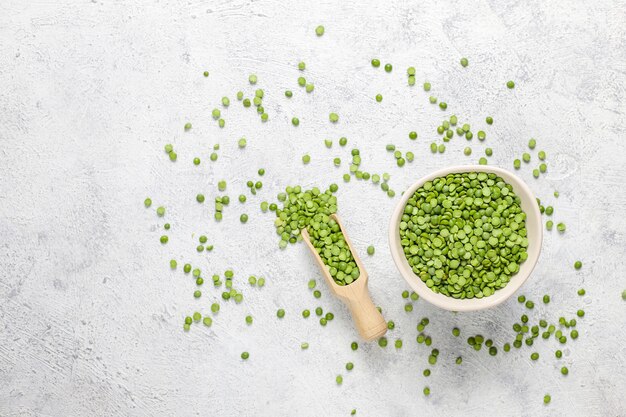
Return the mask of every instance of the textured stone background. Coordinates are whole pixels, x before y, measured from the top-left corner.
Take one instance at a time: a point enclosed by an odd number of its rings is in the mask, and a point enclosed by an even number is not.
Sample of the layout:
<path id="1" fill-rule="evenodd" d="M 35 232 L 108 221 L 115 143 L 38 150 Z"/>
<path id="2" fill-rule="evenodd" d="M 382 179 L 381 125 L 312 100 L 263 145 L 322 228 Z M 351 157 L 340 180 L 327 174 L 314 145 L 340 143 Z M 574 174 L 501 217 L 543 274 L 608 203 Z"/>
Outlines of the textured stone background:
<path id="1" fill-rule="evenodd" d="M 540 416 L 626 416 L 626 304 L 619 295 L 626 287 L 625 161 L 626 11 L 625 1 L 424 1 L 354 2 L 250 0 L 184 1 L 24 1 L 0 0 L 0 416 L 347 416 L 354 407 L 360 416 Z M 491 163 L 510 169 L 532 136 L 548 154 L 549 173 L 536 180 L 530 174 L 536 160 L 519 172 L 541 199 L 555 206 L 555 220 L 567 222 L 566 234 L 546 233 L 540 264 L 521 291 L 538 302 L 532 317 L 556 320 L 584 307 L 588 315 L 579 320 L 580 339 L 567 343 L 562 361 L 554 360 L 555 340 L 495 357 L 471 349 L 464 340 L 472 333 L 493 337 L 498 346 L 513 339 L 511 326 L 525 310 L 514 299 L 490 311 L 454 315 L 418 301 L 412 314 L 404 313 L 400 294 L 406 287 L 387 253 L 386 228 L 394 202 L 370 183 L 340 180 L 347 167 L 333 169 L 331 159 L 340 155 L 346 162 L 352 145 L 361 149 L 364 170 L 392 173 L 391 185 L 398 193 L 420 176 L 447 165 L 477 160 L 487 145 L 495 149 Z M 348 346 L 356 337 L 346 309 L 325 290 L 321 300 L 313 299 L 305 283 L 320 276 L 303 244 L 279 252 L 272 219 L 257 208 L 288 184 L 324 185 L 339 182 L 340 213 L 358 249 L 375 244 L 377 255 L 365 258 L 372 296 L 397 327 L 387 336 L 405 340 L 402 351 L 365 344 L 355 353 Z M 170 272 L 168 262 L 171 257 L 200 266 L 207 276 L 231 267 L 242 282 L 250 274 L 265 275 L 268 285 L 259 291 L 241 283 L 246 299 L 239 307 L 225 302 L 211 329 L 195 326 L 187 335 L 182 330 L 182 317 L 196 310 L 205 312 L 219 293 L 207 287 L 200 301 L 191 297 L 195 284 L 180 271 Z M 484 144 L 473 141 L 473 157 L 462 156 L 466 141 L 454 138 L 445 154 L 432 155 L 427 147 L 444 114 L 455 113 L 479 130 L 488 114 L 496 119 Z M 267 169 L 262 192 L 243 206 L 233 201 L 219 225 L 212 220 L 211 204 L 198 205 L 193 198 L 200 190 L 213 200 L 216 179 L 228 179 L 228 192 L 234 200 L 260 166 Z M 262 125 L 257 115 L 234 100 L 236 90 L 254 91 L 246 82 L 251 72 L 257 73 L 271 120 Z M 427 364 L 427 348 L 415 343 L 415 324 L 425 315 L 432 321 L 427 330 L 442 354 L 429 379 L 420 374 Z M 405 68 L 415 64 L 418 82 L 431 80 L 434 94 L 449 103 L 448 113 L 430 105 L 421 87 L 407 88 Z M 166 218 L 173 226 L 168 246 L 158 244 L 163 221 L 141 203 L 147 195 L 169 209 Z M 334 312 L 336 319 L 325 328 L 300 318 L 300 310 L 319 305 Z M 389 142 L 416 153 L 416 161 L 399 170 L 383 147 Z M 209 114 L 224 94 L 234 101 L 225 113 L 227 128 L 220 130 Z M 307 96 L 296 84 L 298 60 L 307 61 L 306 77 L 315 83 L 315 91 Z M 198 234 L 207 233 L 217 249 L 209 255 L 194 252 Z M 323 138 L 349 137 L 349 147 L 324 149 Z M 374 55 L 395 66 L 391 75 L 368 65 Z M 171 164 L 162 150 L 165 143 L 174 143 L 180 160 Z M 207 163 L 212 144 L 222 145 L 218 163 Z M 330 125 L 328 111 L 339 111 L 341 123 Z M 313 35 L 316 24 L 327 27 L 322 39 Z M 249 146 L 238 150 L 236 140 L 245 134 Z M 306 151 L 314 158 L 306 167 L 299 160 Z M 249 312 L 257 321 L 249 328 L 242 319 Z M 288 312 L 281 322 L 274 317 L 279 306 Z M 571 368 L 567 378 L 558 373 L 562 362 Z M 553 297 L 548 307 L 538 301 L 547 292 Z M 513 92 L 503 87 L 508 78 L 517 81 Z M 581 258 L 585 267 L 576 273 L 571 264 Z M 349 375 L 342 367 L 349 359 L 356 367 Z M 251 217 L 244 226 L 237 218 L 245 210 Z M 451 336 L 452 326 L 462 327 L 462 338 Z M 541 401 L 547 391 L 554 400 L 548 408 Z M 245 364 L 238 358 L 243 349 L 252 354 Z M 409 130 L 420 132 L 416 142 L 406 139 Z M 532 364 L 528 356 L 537 349 L 542 357 Z M 294 114 L 301 118 L 297 129 L 288 122 Z M 295 91 L 293 100 L 283 98 L 286 87 Z M 426 384 L 433 390 L 429 399 L 420 393 Z M 344 384 L 338 388 L 333 379 L 343 372 Z M 191 164 L 194 155 L 204 159 L 200 168 Z M 190 133 L 181 130 L 187 120 L 195 125 Z M 464 69 L 457 63 L 464 55 L 471 65 Z M 299 351 L 302 340 L 311 343 L 309 351 Z M 575 295 L 579 286 L 588 289 L 584 298 Z M 385 98 L 379 105 L 373 98 L 379 91 Z M 459 354 L 465 359 L 461 367 L 453 363 Z"/>

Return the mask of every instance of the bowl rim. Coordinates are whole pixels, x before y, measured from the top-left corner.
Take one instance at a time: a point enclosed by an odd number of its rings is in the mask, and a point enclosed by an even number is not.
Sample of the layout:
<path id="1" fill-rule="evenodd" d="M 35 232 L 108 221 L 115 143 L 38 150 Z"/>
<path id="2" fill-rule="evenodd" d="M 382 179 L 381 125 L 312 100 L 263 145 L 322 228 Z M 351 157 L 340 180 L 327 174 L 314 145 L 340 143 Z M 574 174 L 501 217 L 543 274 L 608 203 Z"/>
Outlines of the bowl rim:
<path id="1" fill-rule="evenodd" d="M 541 249 L 543 236 L 542 224 L 540 211 L 534 195 L 526 183 L 510 171 L 495 166 L 479 165 L 454 165 L 433 172 L 424 176 L 412 184 L 403 194 L 392 214 L 389 226 L 389 244 L 393 260 L 400 273 L 415 292 L 426 301 L 442 309 L 459 312 L 480 310 L 496 306 L 503 302 L 516 292 L 530 276 L 538 260 Z M 426 182 L 453 173 L 461 173 L 464 172 L 479 172 L 492 173 L 498 175 L 513 187 L 514 191 L 522 201 L 522 209 L 527 213 L 526 226 L 529 237 L 534 236 L 527 249 L 528 257 L 522 264 L 519 271 L 512 278 L 506 286 L 488 297 L 467 299 L 456 299 L 430 290 L 425 284 L 411 269 L 405 256 L 400 243 L 399 224 L 408 199 Z"/>

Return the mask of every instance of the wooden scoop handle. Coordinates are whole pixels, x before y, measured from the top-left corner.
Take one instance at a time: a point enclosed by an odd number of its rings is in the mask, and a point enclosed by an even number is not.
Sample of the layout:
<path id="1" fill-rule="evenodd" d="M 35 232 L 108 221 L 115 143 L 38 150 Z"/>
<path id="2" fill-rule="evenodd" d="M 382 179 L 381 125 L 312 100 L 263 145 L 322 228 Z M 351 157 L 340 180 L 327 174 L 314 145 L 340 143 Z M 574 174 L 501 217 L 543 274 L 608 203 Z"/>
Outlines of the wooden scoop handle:
<path id="1" fill-rule="evenodd" d="M 369 294 L 367 287 L 366 279 L 359 278 L 354 284 L 345 287 L 348 293 L 341 297 L 350 310 L 357 329 L 362 338 L 369 341 L 379 338 L 387 332 L 387 324 L 385 320 L 374 304 Z"/>
<path id="2" fill-rule="evenodd" d="M 307 229 L 302 229 L 302 237 L 317 263 L 333 293 L 343 301 L 349 308 L 358 331 L 362 338 L 368 341 L 373 340 L 385 334 L 387 330 L 387 324 L 381 313 L 377 309 L 370 296 L 367 285 L 368 277 L 364 267 L 344 229 L 338 217 L 334 213 L 332 217 L 338 223 L 360 271 L 360 277 L 348 285 L 340 286 L 335 283 L 328 270 L 311 241 Z"/>

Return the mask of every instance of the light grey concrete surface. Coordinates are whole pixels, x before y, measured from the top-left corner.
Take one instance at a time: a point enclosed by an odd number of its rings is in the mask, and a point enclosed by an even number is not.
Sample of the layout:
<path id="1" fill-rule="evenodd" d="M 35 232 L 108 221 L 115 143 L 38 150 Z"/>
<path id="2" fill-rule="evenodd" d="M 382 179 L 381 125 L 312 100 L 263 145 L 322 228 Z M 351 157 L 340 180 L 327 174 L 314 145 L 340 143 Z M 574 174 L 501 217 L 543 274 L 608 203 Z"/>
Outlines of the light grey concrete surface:
<path id="1" fill-rule="evenodd" d="M 358 416 L 626 416 L 626 304 L 619 295 L 626 287 L 625 163 L 626 5 L 623 1 L 372 1 L 354 2 L 250 0 L 182 1 L 0 1 L 0 416 L 347 416 L 354 407 Z M 521 292 L 537 302 L 531 320 L 571 318 L 580 307 L 588 314 L 577 322 L 581 337 L 566 344 L 562 361 L 554 359 L 555 340 L 492 357 L 472 350 L 464 340 L 477 332 L 493 339 L 498 347 L 515 337 L 511 326 L 526 310 L 513 299 L 490 311 L 454 315 L 418 301 L 412 313 L 405 313 L 400 294 L 406 287 L 392 263 L 386 240 L 387 221 L 400 192 L 420 176 L 444 166 L 478 160 L 486 146 L 495 149 L 490 163 L 512 169 L 512 160 L 526 151 L 530 136 L 548 153 L 549 172 L 536 181 L 531 174 L 538 158 L 518 172 L 544 202 L 555 207 L 554 220 L 567 223 L 567 233 L 547 232 L 539 264 Z M 346 309 L 321 285 L 323 298 L 314 300 L 305 282 L 320 276 L 303 244 L 279 252 L 271 215 L 260 213 L 259 204 L 290 184 L 325 185 L 339 183 L 340 214 L 362 256 L 370 243 L 378 249 L 374 257 L 364 256 L 374 300 L 396 324 L 386 349 L 363 343 L 356 353 L 349 348 L 356 335 Z M 183 316 L 207 309 L 220 293 L 206 285 L 201 300 L 191 296 L 196 284 L 180 270 L 169 271 L 170 258 L 198 266 L 206 277 L 232 267 L 246 300 L 240 305 L 224 303 L 210 330 L 196 325 L 188 334 L 182 331 Z M 428 147 L 443 116 L 454 113 L 480 130 L 487 115 L 495 117 L 485 142 L 472 141 L 473 156 L 462 155 L 467 142 L 455 137 L 444 154 L 432 155 Z M 360 148 L 365 171 L 391 173 L 396 199 L 390 199 L 369 182 L 342 182 L 351 147 Z M 236 90 L 254 93 L 246 78 L 256 72 L 270 121 L 263 125 L 256 114 L 235 100 Z M 415 342 L 417 322 L 425 315 L 431 319 L 427 331 L 442 354 L 428 379 L 422 376 L 430 350 Z M 221 224 L 212 221 L 212 202 L 221 178 L 226 179 L 232 201 Z M 430 104 L 422 88 L 406 86 L 407 66 L 416 66 L 418 84 L 430 80 L 435 95 L 449 104 L 447 113 Z M 320 305 L 335 313 L 335 320 L 325 328 L 301 318 L 300 310 Z M 262 191 L 242 206 L 236 199 L 261 166 L 267 170 Z M 399 169 L 384 148 L 388 142 L 415 153 L 415 161 Z M 315 83 L 315 92 L 306 95 L 296 84 L 298 60 L 307 62 L 306 78 Z M 232 99 L 221 130 L 209 114 L 225 94 Z M 216 246 L 212 254 L 195 253 L 196 238 L 204 232 Z M 265 289 L 251 289 L 245 282 L 250 273 L 267 277 Z M 391 75 L 369 65 L 373 56 L 395 65 Z M 171 164 L 162 150 L 165 143 L 173 143 L 180 159 Z M 158 243 L 164 221 L 173 224 L 168 245 Z M 207 160 L 214 143 L 221 144 L 217 163 Z M 342 119 L 334 126 L 328 122 L 328 112 L 337 111 Z M 166 219 L 156 218 L 154 206 L 166 205 Z M 323 38 L 313 34 L 318 23 L 327 27 Z M 248 138 L 246 150 L 236 149 L 238 137 Z M 197 192 L 206 193 L 209 203 L 196 204 Z M 308 151 L 313 161 L 304 167 L 299 158 Z M 337 147 L 339 136 L 349 137 L 349 147 Z M 405 340 L 401 351 L 391 347 L 396 337 Z M 336 155 L 344 160 L 341 170 L 331 166 Z M 553 395 L 550 407 L 541 403 L 545 392 Z M 323 146 L 324 137 L 336 140 L 330 151 Z M 251 216 L 246 226 L 237 220 L 244 211 Z M 282 321 L 274 316 L 280 306 L 288 312 Z M 146 196 L 153 198 L 153 210 L 142 207 Z M 457 63 L 463 55 L 471 61 L 465 70 Z M 455 325 L 463 329 L 460 339 L 450 335 Z M 509 78 L 518 84 L 513 91 L 503 88 Z M 416 142 L 407 139 L 410 129 L 420 132 Z M 296 129 L 288 122 L 295 114 L 302 122 Z M 558 372 L 562 363 L 571 369 L 567 378 Z M 581 272 L 571 266 L 579 258 L 585 263 Z M 548 306 L 539 301 L 546 292 L 553 298 Z M 528 359 L 533 350 L 542 354 L 537 363 Z M 256 319 L 250 328 L 243 321 L 248 313 Z M 245 349 L 252 355 L 246 363 L 238 357 Z M 343 370 L 347 360 L 356 363 L 353 372 Z M 294 90 L 293 100 L 283 98 L 286 88 Z M 344 374 L 343 386 L 335 385 L 335 375 Z M 198 168 L 190 162 L 196 155 L 204 160 Z M 421 394 L 427 384 L 433 392 L 428 399 Z M 182 127 L 189 120 L 194 128 L 185 134 Z M 379 92 L 385 97 L 380 105 L 372 98 Z M 587 288 L 587 296 L 576 296 L 579 287 Z M 302 341 L 311 343 L 308 351 L 299 350 Z"/>

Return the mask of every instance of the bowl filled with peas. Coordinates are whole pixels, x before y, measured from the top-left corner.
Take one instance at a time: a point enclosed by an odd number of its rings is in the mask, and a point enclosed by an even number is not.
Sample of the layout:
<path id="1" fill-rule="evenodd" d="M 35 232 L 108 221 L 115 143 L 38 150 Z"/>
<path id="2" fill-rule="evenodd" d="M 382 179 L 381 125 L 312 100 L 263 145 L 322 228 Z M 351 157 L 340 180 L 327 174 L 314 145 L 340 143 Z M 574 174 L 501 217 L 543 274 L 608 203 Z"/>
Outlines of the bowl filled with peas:
<path id="1" fill-rule="evenodd" d="M 393 213 L 389 229 L 389 241 L 393 259 L 401 274 L 416 293 L 425 300 L 444 309 L 454 311 L 472 311 L 496 306 L 512 295 L 529 277 L 538 259 L 542 241 L 541 214 L 535 197 L 530 189 L 521 179 L 504 169 L 482 165 L 452 166 L 432 173 L 415 182 L 403 195 Z"/>

